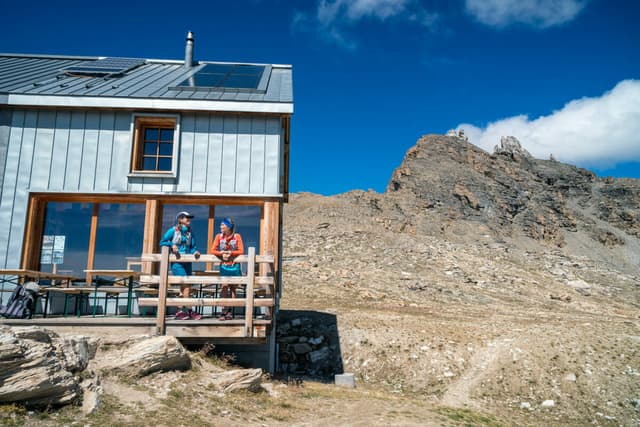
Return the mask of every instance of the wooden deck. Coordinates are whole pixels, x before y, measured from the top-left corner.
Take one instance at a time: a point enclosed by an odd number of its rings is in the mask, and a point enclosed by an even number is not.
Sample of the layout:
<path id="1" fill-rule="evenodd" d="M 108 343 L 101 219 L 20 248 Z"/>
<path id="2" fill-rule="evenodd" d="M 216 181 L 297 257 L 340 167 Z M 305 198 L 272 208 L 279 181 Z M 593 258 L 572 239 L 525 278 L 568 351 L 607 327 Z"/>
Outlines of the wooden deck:
<path id="1" fill-rule="evenodd" d="M 157 319 L 153 317 L 114 317 L 71 316 L 67 317 L 54 317 L 26 319 L 10 319 L 0 318 L 0 325 L 17 326 L 40 326 L 61 333 L 75 333 L 79 334 L 128 336 L 132 335 L 147 334 L 151 335 L 156 334 L 156 325 Z M 271 320 L 253 319 L 253 337 L 245 336 L 245 318 L 221 321 L 216 318 L 206 317 L 200 320 L 176 320 L 168 316 L 165 321 L 166 329 L 166 335 L 174 336 L 183 342 L 190 343 L 209 341 L 215 343 L 229 343 L 264 344 L 272 324 Z"/>
<path id="2" fill-rule="evenodd" d="M 123 271 L 105 270 L 86 270 L 87 275 L 94 283 L 90 286 L 61 286 L 44 288 L 47 293 L 62 293 L 65 297 L 64 316 L 35 317 L 31 319 L 0 319 L 0 325 L 23 326 L 41 326 L 58 332 L 84 334 L 113 335 L 162 334 L 174 336 L 184 342 L 194 341 L 220 343 L 226 340 L 235 344 L 265 344 L 272 331 L 273 320 L 265 320 L 274 312 L 275 302 L 274 296 L 277 288 L 273 256 L 256 256 L 254 247 L 249 247 L 249 254 L 237 257 L 235 261 L 248 263 L 246 276 L 224 277 L 213 275 L 173 276 L 168 273 L 171 262 L 196 262 L 194 255 L 182 255 L 179 259 L 169 253 L 169 248 L 163 246 L 161 254 L 141 254 L 141 262 L 160 263 L 160 274 L 156 275 L 134 272 L 130 270 Z M 207 291 L 206 286 L 220 286 L 225 283 L 244 287 L 244 298 L 181 298 L 169 297 L 176 290 L 171 288 L 185 284 L 200 285 L 200 291 Z M 242 314 L 234 319 L 221 321 L 216 317 L 204 317 L 199 320 L 175 320 L 173 316 L 167 316 L 167 307 L 195 307 L 200 311 L 206 307 L 239 307 L 241 313 L 252 313 L 248 316 Z M 127 294 L 127 316 L 110 316 L 96 313 L 96 304 L 99 293 Z M 68 316 L 69 295 L 84 295 L 88 299 L 92 295 L 93 313 L 82 312 L 78 305 Z M 157 313 L 153 317 L 137 316 L 131 312 L 133 298 L 142 288 L 158 296 L 137 297 L 138 308 L 153 307 Z M 93 276 L 101 275 L 115 277 L 125 282 L 128 286 L 100 286 Z M 214 255 L 203 255 L 198 259 L 202 262 L 221 262 Z M 262 307 L 264 315 L 255 315 L 256 307 Z M 135 277 L 143 287 L 133 287 Z M 261 263 L 267 268 L 256 268 Z M 105 312 L 108 305 L 105 298 Z M 6 275 L 16 276 L 15 272 Z"/>

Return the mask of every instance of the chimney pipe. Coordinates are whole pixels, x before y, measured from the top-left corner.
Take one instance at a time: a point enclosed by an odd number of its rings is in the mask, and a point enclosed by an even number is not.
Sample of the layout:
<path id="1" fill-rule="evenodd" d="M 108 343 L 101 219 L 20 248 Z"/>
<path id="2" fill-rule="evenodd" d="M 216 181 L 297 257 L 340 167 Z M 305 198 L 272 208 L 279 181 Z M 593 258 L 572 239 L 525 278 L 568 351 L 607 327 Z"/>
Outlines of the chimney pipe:
<path id="1" fill-rule="evenodd" d="M 184 67 L 187 68 L 191 68 L 193 65 L 193 55 L 194 37 L 193 32 L 189 31 L 186 39 L 185 56 Z"/>

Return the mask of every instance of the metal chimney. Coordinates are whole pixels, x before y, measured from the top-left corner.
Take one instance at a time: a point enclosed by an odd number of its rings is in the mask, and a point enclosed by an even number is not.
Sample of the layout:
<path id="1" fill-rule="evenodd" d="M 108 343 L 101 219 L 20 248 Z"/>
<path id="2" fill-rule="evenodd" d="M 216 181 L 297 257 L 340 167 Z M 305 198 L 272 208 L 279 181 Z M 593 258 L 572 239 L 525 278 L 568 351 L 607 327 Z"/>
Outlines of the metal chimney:
<path id="1" fill-rule="evenodd" d="M 193 65 L 193 55 L 194 37 L 193 32 L 189 31 L 186 39 L 185 56 L 184 67 L 187 68 L 191 68 Z"/>

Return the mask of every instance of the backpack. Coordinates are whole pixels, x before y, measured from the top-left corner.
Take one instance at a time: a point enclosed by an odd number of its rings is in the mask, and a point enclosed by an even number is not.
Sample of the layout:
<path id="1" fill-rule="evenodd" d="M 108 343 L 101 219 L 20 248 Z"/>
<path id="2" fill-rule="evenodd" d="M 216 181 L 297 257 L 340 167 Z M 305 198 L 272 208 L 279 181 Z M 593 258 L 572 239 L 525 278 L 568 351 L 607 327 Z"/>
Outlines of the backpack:
<path id="1" fill-rule="evenodd" d="M 25 286 L 17 285 L 9 299 L 6 306 L 0 306 L 0 315 L 7 318 L 22 319 L 26 318 L 31 319 L 33 314 L 38 296 L 37 284 L 29 281 Z"/>

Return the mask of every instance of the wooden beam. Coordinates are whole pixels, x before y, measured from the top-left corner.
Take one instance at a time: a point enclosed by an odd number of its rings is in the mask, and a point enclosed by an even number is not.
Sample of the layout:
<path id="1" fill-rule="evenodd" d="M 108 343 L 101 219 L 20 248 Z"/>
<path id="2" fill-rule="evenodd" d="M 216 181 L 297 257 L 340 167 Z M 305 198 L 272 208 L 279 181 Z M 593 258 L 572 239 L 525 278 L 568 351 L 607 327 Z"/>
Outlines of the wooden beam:
<path id="1" fill-rule="evenodd" d="M 46 203 L 40 200 L 40 198 L 31 196 L 29 203 L 28 214 L 26 220 L 24 242 L 21 262 L 22 268 L 32 270 L 39 270 L 40 260 L 40 256 L 46 209 Z"/>
<path id="2" fill-rule="evenodd" d="M 181 254 L 180 259 L 176 259 L 175 255 L 171 254 L 169 260 L 171 262 L 207 262 L 220 263 L 221 259 L 214 255 L 209 255 L 203 254 L 197 260 L 193 255 L 187 254 Z M 143 253 L 141 256 L 141 261 L 156 262 L 160 262 L 162 258 L 161 254 L 155 253 Z M 256 255 L 256 263 L 274 263 L 274 255 Z M 241 255 L 233 259 L 235 262 L 242 263 L 248 262 L 249 260 L 247 255 Z"/>
<path id="3" fill-rule="evenodd" d="M 206 285 L 222 284 L 239 285 L 246 285 L 249 281 L 248 276 L 179 276 L 169 275 L 166 282 L 170 285 L 187 284 L 197 285 L 199 284 Z M 148 285 L 159 284 L 161 279 L 161 275 L 141 275 L 138 281 L 142 284 Z M 255 276 L 255 284 L 263 286 L 274 285 L 274 278 L 270 276 Z"/>
<path id="4" fill-rule="evenodd" d="M 209 213 L 207 229 L 207 247 L 200 253 L 207 254 L 211 251 L 216 234 L 215 229 L 215 205 L 209 205 Z M 208 271 L 213 269 L 213 262 L 207 262 L 205 267 Z"/>
<path id="5" fill-rule="evenodd" d="M 243 307 L 246 306 L 246 298 L 184 298 L 176 297 L 174 298 L 165 298 L 163 303 L 167 306 L 177 307 L 188 306 L 204 306 L 208 307 L 223 306 Z M 161 300 L 163 298 L 157 297 L 142 297 L 137 299 L 139 306 L 157 306 L 160 310 Z M 272 307 L 275 301 L 271 298 L 254 298 L 254 307 Z"/>
<path id="6" fill-rule="evenodd" d="M 248 265 L 246 292 L 245 325 L 245 336 L 252 336 L 253 323 L 254 293 L 255 260 L 255 247 L 249 247 L 248 252 L 248 256 L 249 260 Z"/>
<path id="7" fill-rule="evenodd" d="M 159 292 L 157 314 L 156 328 L 159 335 L 165 335 L 165 324 L 166 306 L 168 283 L 167 279 L 169 267 L 169 247 L 163 246 L 161 250 L 162 252 L 162 260 L 160 266 L 160 273 Z"/>
<path id="8" fill-rule="evenodd" d="M 95 255 L 95 249 L 97 233 L 99 210 L 99 203 L 94 203 L 92 213 L 90 228 L 89 244 L 88 249 L 88 255 L 86 269 L 88 270 L 92 270 L 94 265 Z M 87 273 L 85 277 L 86 284 L 90 284 L 92 279 L 91 274 Z"/>
<path id="9" fill-rule="evenodd" d="M 154 200 L 146 200 L 144 232 L 142 253 L 149 253 L 156 252 L 158 243 L 160 239 L 162 216 L 162 206 L 160 202 L 154 199 Z M 149 262 L 143 262 L 141 272 L 149 274 L 153 272 L 153 265 Z"/>
<path id="10" fill-rule="evenodd" d="M 67 193 L 32 193 L 33 197 L 37 197 L 42 201 L 50 201 L 76 203 L 146 203 L 147 200 L 157 200 L 162 203 L 175 204 L 180 204 L 221 205 L 252 206 L 261 206 L 264 201 L 279 201 L 280 197 L 246 196 L 242 196 L 212 197 L 208 195 L 193 194 L 187 195 L 153 194 L 97 194 L 93 193 L 89 194 Z"/>

